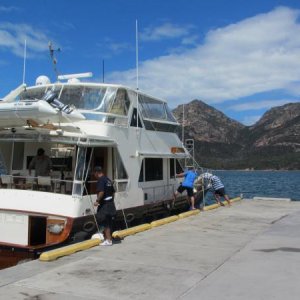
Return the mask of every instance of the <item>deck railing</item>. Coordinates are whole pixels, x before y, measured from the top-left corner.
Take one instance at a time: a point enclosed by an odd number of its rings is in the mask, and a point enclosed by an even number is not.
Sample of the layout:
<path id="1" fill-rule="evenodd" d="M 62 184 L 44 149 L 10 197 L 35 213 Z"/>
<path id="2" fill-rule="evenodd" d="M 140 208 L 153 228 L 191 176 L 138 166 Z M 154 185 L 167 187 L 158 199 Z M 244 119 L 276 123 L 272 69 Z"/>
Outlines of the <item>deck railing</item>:
<path id="1" fill-rule="evenodd" d="M 1 188 L 32 190 L 45 191 L 50 192 L 66 194 L 71 194 L 72 192 L 73 180 L 69 179 L 61 179 L 56 177 L 44 176 L 40 176 L 36 177 L 32 176 L 12 175 L 5 175 L 1 174 L 0 177 Z"/>

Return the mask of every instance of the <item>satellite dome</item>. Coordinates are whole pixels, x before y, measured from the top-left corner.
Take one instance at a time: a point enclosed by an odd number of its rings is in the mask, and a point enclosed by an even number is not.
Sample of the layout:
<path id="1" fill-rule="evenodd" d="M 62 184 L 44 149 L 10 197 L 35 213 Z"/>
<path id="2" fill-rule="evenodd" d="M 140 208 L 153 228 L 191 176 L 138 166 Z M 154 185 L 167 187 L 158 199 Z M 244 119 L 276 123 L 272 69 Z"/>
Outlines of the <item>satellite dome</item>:
<path id="1" fill-rule="evenodd" d="M 43 75 L 42 75 L 38 77 L 37 77 L 36 81 L 36 85 L 44 85 L 49 84 L 51 83 L 49 78 L 47 76 Z"/>

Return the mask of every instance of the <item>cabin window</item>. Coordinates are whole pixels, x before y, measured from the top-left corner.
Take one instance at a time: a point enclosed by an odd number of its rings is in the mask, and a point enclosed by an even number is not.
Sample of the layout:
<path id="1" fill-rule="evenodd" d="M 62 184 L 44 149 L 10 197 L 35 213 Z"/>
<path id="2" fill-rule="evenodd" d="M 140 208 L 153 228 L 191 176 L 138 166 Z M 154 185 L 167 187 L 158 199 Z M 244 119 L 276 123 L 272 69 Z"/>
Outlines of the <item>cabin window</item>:
<path id="1" fill-rule="evenodd" d="M 23 169 L 24 155 L 24 143 L 22 142 L 16 142 L 14 143 L 13 152 L 13 160 L 12 169 L 15 170 L 21 170 Z"/>
<path id="2" fill-rule="evenodd" d="M 160 120 L 177 123 L 169 108 L 165 102 L 143 95 L 139 95 L 139 103 L 141 104 L 143 117 L 147 119 L 158 120 Z"/>
<path id="3" fill-rule="evenodd" d="M 116 190 L 119 192 L 124 191 L 126 190 L 128 182 L 128 176 L 126 171 L 119 153 L 117 150 L 118 149 L 114 149 L 113 155 L 114 159 L 113 161 L 114 163 L 114 176 L 113 176 L 115 183 Z"/>
<path id="4" fill-rule="evenodd" d="M 115 173 L 115 174 L 114 178 L 119 179 L 127 179 L 128 177 L 127 173 L 124 166 L 121 158 L 119 153 L 115 148 L 114 155 Z"/>
<path id="5" fill-rule="evenodd" d="M 163 159 L 161 158 L 145 158 L 142 164 L 139 178 L 139 182 L 148 181 L 154 181 L 163 180 Z"/>
<path id="6" fill-rule="evenodd" d="M 106 87 L 91 87 L 81 86 L 75 85 L 77 86 L 64 86 L 61 94 L 59 99 L 62 103 L 72 105 L 79 109 L 90 110 L 100 109 L 102 111 L 107 111 L 109 99 L 111 95 Z"/>
<path id="7" fill-rule="evenodd" d="M 135 127 L 137 127 L 137 108 L 134 108 L 132 114 L 131 122 L 130 126 Z M 138 122 L 138 127 L 142 128 L 142 124 L 140 118 L 140 117 L 139 115 Z"/>
<path id="8" fill-rule="evenodd" d="M 175 175 L 183 172 L 183 170 L 178 160 L 176 159 L 170 159 L 170 178 L 175 178 Z"/>
<path id="9" fill-rule="evenodd" d="M 118 89 L 117 93 L 109 113 L 121 115 L 127 115 L 130 103 L 127 93 L 125 89 L 121 88 L 122 89 Z"/>
<path id="10" fill-rule="evenodd" d="M 149 120 L 144 119 L 143 121 L 147 130 L 157 131 L 172 132 L 176 132 L 177 128 L 178 130 L 178 126 L 176 123 L 175 125 L 173 124 L 157 122 Z"/>
<path id="11" fill-rule="evenodd" d="M 48 90 L 44 87 L 40 87 L 42 88 L 30 89 L 24 90 L 19 96 L 20 100 L 33 100 L 42 99 L 45 94 L 45 92 Z"/>
<path id="12" fill-rule="evenodd" d="M 82 147 L 78 147 L 77 156 L 77 162 L 75 170 L 75 179 L 73 187 L 73 190 L 72 194 L 74 195 L 81 196 L 83 195 L 84 183 L 85 178 L 86 180 L 86 169 L 85 171 L 86 165 L 86 156 L 87 148 Z"/>
<path id="13" fill-rule="evenodd" d="M 6 164 L 4 158 L 4 157 L 1 150 L 0 151 L 0 174 L 8 174 Z"/>
<path id="14" fill-rule="evenodd" d="M 106 113 L 109 113 L 113 106 L 117 91 L 117 87 L 111 87 L 99 86 L 95 87 L 93 86 L 73 85 L 69 84 L 67 85 L 54 85 L 50 88 L 47 89 L 50 90 L 55 94 L 57 99 L 61 102 L 66 105 L 74 105 L 78 109 L 85 110 L 89 110 Z M 21 93 L 20 98 L 22 100 L 38 100 L 43 99 L 47 91 L 44 87 L 36 87 L 38 88 L 29 89 Z M 125 100 L 125 108 L 127 104 L 128 105 Z"/>
<path id="15" fill-rule="evenodd" d="M 175 159 L 170 159 L 170 172 L 169 177 L 171 178 L 175 178 Z"/>

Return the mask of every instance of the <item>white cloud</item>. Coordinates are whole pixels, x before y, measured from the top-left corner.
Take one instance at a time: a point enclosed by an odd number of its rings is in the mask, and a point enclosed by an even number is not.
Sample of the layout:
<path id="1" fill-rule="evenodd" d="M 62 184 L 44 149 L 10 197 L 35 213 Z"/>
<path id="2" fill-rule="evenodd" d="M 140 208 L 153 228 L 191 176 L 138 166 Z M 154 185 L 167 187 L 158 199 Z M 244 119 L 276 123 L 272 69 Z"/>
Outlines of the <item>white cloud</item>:
<path id="1" fill-rule="evenodd" d="M 289 91 L 292 83 L 300 80 L 300 25 L 298 20 L 300 11 L 284 7 L 279 7 L 268 13 L 258 15 L 234 24 L 208 32 L 203 43 L 194 48 L 149 60 L 140 63 L 139 69 L 140 79 L 140 89 L 155 95 L 168 99 L 171 107 L 192 99 L 199 98 L 209 103 L 216 103 L 248 96 L 259 93 L 277 90 L 284 90 Z M 135 86 L 135 70 L 130 70 L 123 72 L 115 72 L 106 77 L 114 82 L 119 82 L 131 86 Z M 160 31 L 146 32 L 145 37 L 152 40 L 166 36 L 168 31 Z M 174 36 L 187 33 L 174 30 Z"/>
<path id="2" fill-rule="evenodd" d="M 102 54 L 104 57 L 109 58 L 115 55 L 118 55 L 124 52 L 129 50 L 131 51 L 135 50 L 135 47 L 132 45 L 126 42 L 122 43 L 123 42 L 117 42 L 109 38 L 105 38 L 103 42 L 99 43 L 97 43 L 97 47 L 99 47 L 104 54 Z"/>
<path id="3" fill-rule="evenodd" d="M 185 37 L 190 34 L 190 30 L 194 27 L 190 25 L 182 26 L 176 25 L 168 22 L 156 27 L 148 27 L 144 29 L 145 30 L 140 33 L 140 39 L 144 41 L 156 41 L 164 39 L 171 39 L 176 38 Z"/>
<path id="4" fill-rule="evenodd" d="M 280 106 L 288 103 L 295 102 L 299 102 L 299 100 L 283 99 L 279 100 L 267 100 L 256 102 L 251 102 L 233 105 L 228 108 L 229 109 L 236 111 L 245 111 L 252 110 L 269 109 L 276 106 Z"/>
<path id="5" fill-rule="evenodd" d="M 42 52 L 46 50 L 48 46 L 49 38 L 45 33 L 32 27 L 32 26 L 25 24 L 0 23 L 0 49 L 7 49 L 11 51 L 18 56 L 23 56 L 24 50 L 24 44 L 26 39 L 28 57 L 32 56 L 35 54 Z"/>
<path id="6" fill-rule="evenodd" d="M 2 12 L 6 13 L 18 10 L 18 8 L 13 6 L 0 6 L 0 13 Z"/>

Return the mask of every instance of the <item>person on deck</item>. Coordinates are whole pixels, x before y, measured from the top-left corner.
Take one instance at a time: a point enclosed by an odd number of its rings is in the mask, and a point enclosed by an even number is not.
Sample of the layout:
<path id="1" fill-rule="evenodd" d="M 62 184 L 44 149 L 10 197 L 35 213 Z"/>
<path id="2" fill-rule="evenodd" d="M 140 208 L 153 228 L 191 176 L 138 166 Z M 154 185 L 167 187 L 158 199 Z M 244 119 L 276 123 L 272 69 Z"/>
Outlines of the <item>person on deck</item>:
<path id="1" fill-rule="evenodd" d="M 214 196 L 216 201 L 220 206 L 224 206 L 224 202 L 223 204 L 220 200 L 221 196 L 222 197 L 226 200 L 229 206 L 231 206 L 230 200 L 227 194 L 226 194 L 224 185 L 218 176 L 208 173 L 204 173 L 200 176 L 204 179 L 202 180 L 207 180 L 211 186 L 211 190 L 214 192 Z"/>
<path id="2" fill-rule="evenodd" d="M 180 193 L 180 194 L 186 190 L 187 192 L 187 198 L 190 205 L 190 210 L 194 210 L 195 208 L 195 200 L 193 188 L 194 188 L 194 182 L 198 175 L 196 171 L 195 172 L 194 167 L 188 167 L 188 170 L 182 173 L 178 174 L 175 175 L 178 177 L 184 177 L 184 179 L 182 183 L 180 185 L 177 190 L 174 194 L 174 203 L 175 203 L 177 195 Z"/>
<path id="3" fill-rule="evenodd" d="M 103 171 L 101 167 L 98 166 L 94 168 L 94 173 L 97 180 L 96 190 L 97 194 L 97 199 L 94 205 L 97 206 L 97 211 L 96 218 L 99 225 L 104 227 L 104 236 L 105 240 L 99 245 L 103 246 L 112 246 L 112 234 L 113 221 L 116 214 L 116 210 L 114 202 L 114 196 L 115 190 L 112 182 L 109 178 L 105 176 Z"/>
<path id="4" fill-rule="evenodd" d="M 52 162 L 50 158 L 46 155 L 45 156 L 45 151 L 42 147 L 37 150 L 37 154 L 31 161 L 28 168 L 29 170 L 29 174 L 31 177 L 31 170 L 34 169 L 35 169 L 35 175 L 36 177 L 41 176 L 49 176 L 52 169 Z"/>

